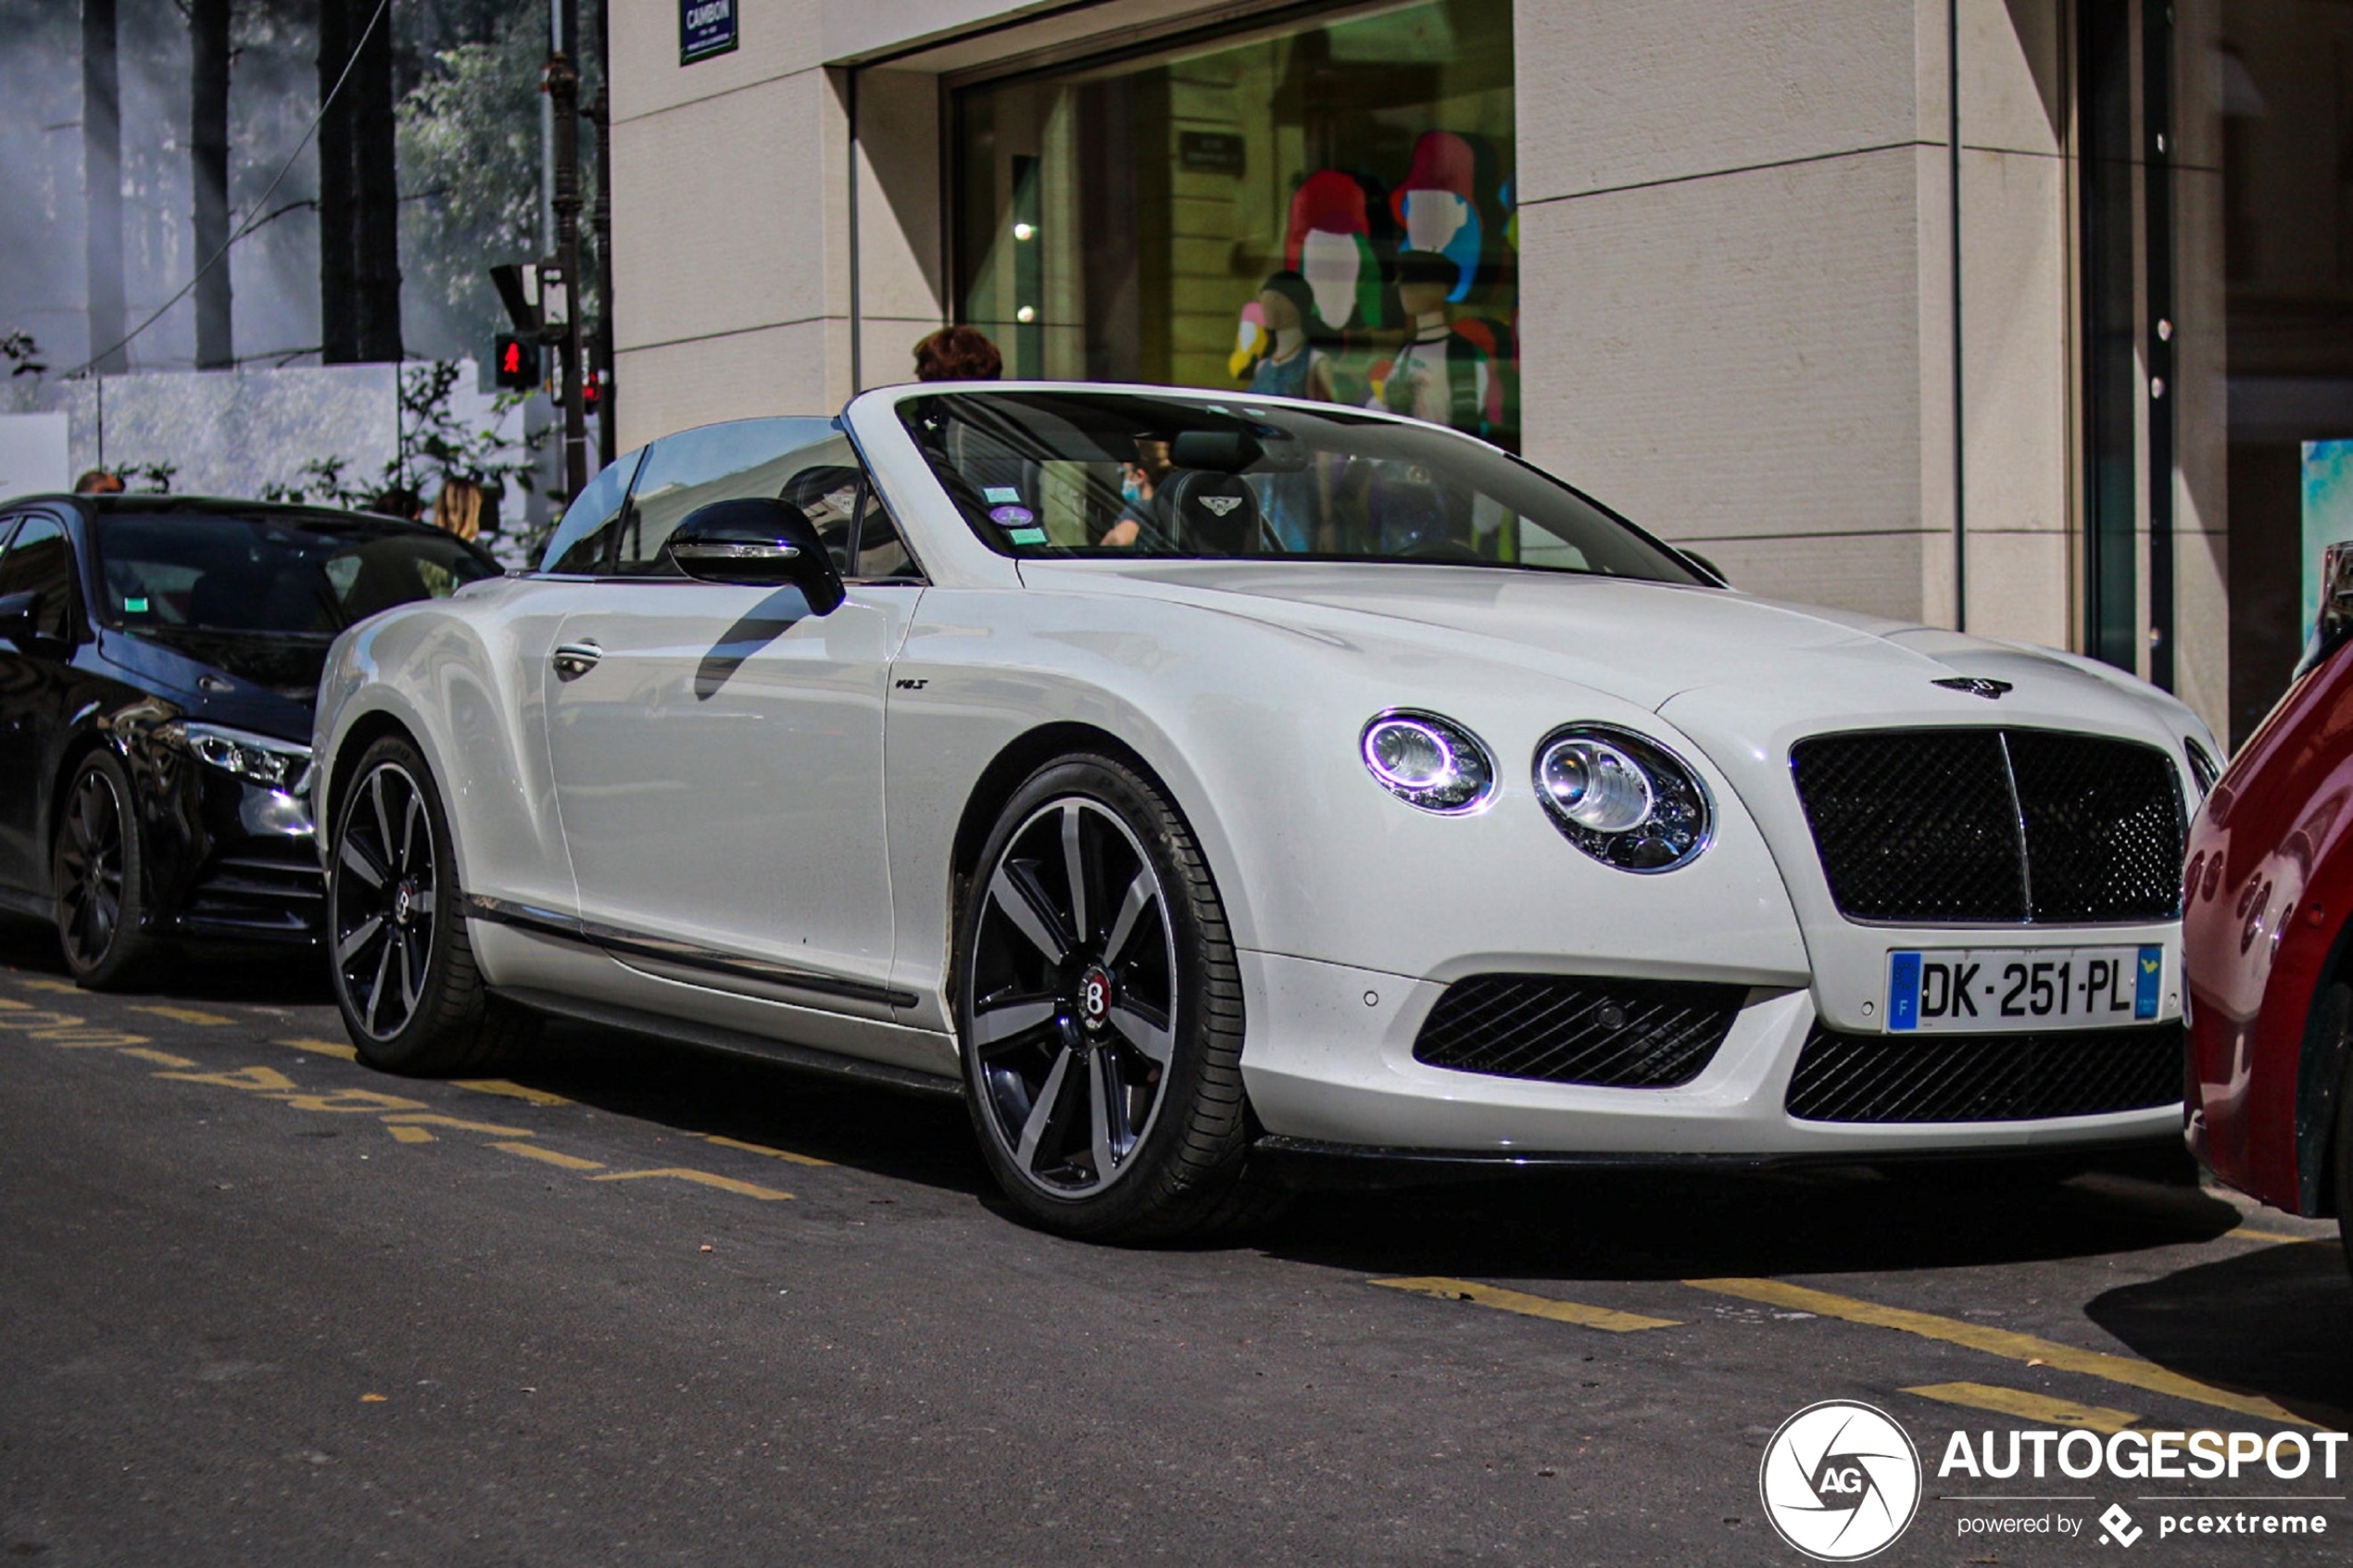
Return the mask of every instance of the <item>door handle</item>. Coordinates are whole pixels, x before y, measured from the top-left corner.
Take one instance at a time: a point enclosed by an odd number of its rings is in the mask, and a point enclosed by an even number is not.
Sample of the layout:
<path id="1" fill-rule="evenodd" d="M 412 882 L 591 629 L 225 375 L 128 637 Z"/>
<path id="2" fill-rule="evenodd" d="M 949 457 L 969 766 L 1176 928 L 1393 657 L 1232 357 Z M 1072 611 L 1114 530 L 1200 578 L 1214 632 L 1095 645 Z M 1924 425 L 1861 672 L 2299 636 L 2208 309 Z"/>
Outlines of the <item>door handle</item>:
<path id="1" fill-rule="evenodd" d="M 560 681 L 570 682 L 585 675 L 601 660 L 602 648 L 593 640 L 558 646 L 553 651 L 552 661 L 556 674 Z"/>

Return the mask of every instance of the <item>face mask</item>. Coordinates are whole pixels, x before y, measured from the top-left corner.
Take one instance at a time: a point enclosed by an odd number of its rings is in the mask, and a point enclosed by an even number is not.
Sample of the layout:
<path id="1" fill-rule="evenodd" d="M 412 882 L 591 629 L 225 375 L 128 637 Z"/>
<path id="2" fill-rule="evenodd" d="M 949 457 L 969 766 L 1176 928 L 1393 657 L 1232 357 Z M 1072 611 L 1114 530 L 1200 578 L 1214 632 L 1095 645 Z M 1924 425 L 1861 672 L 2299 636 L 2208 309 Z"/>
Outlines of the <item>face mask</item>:
<path id="1" fill-rule="evenodd" d="M 1142 485 L 1132 474 L 1123 478 L 1122 489 L 1123 500 L 1131 505 L 1142 500 Z"/>

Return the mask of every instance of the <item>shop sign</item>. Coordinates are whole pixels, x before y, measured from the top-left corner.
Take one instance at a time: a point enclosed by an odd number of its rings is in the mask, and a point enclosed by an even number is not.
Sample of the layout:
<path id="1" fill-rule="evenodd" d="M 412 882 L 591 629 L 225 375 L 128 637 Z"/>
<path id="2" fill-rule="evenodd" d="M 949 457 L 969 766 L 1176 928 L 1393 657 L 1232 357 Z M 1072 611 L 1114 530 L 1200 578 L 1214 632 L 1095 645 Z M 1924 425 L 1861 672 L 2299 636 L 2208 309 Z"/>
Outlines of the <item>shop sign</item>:
<path id="1" fill-rule="evenodd" d="M 680 0 L 680 64 L 684 66 L 717 55 L 733 52 L 737 46 L 736 0 Z"/>

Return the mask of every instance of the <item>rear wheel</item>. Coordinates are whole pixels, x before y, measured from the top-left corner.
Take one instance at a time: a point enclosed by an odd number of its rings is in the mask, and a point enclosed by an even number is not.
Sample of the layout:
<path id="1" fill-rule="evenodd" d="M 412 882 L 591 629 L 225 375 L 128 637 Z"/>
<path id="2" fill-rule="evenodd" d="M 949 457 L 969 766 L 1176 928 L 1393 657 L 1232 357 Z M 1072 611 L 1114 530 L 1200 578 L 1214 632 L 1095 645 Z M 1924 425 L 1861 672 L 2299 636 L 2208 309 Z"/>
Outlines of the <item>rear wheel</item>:
<path id="1" fill-rule="evenodd" d="M 528 1036 L 536 1023 L 531 1016 L 489 996 L 475 965 L 462 912 L 446 814 L 425 762 L 408 740 L 387 736 L 368 747 L 339 802 L 328 872 L 328 908 L 333 987 L 346 1027 L 361 1060 L 381 1070 L 421 1076 L 477 1070 Z"/>
<path id="2" fill-rule="evenodd" d="M 57 926 L 68 969 L 80 985 L 99 991 L 131 985 L 153 958 L 156 944 L 140 931 L 145 916 L 144 847 L 132 787 L 127 772 L 113 754 L 98 750 L 83 759 L 69 777 L 58 820 L 52 861 Z"/>
<path id="3" fill-rule="evenodd" d="M 1082 754 L 1059 759 L 1033 775 L 1004 807 L 961 904 L 954 995 L 970 1109 L 984 1153 L 1006 1196 L 1035 1223 L 1075 1236 L 1120 1241 L 1169 1240 L 1225 1228 L 1259 1210 L 1258 1194 L 1242 1181 L 1248 1126 L 1239 1063 L 1244 1028 L 1239 974 L 1221 902 L 1191 830 L 1157 787 L 1122 760 Z"/>

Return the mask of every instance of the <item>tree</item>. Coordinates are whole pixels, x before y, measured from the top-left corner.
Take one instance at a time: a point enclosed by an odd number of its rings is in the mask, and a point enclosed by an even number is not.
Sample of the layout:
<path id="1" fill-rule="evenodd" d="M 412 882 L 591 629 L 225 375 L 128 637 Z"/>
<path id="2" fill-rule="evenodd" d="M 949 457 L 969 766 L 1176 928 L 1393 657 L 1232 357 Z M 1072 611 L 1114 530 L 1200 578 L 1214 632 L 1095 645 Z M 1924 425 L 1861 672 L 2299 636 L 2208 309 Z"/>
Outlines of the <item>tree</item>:
<path id="1" fill-rule="evenodd" d="M 484 353 L 487 338 L 501 328 L 505 317 L 484 270 L 490 264 L 535 258 L 543 253 L 540 220 L 539 77 L 549 52 L 545 3 L 510 6 L 488 38 L 440 49 L 424 63 L 423 74 L 399 106 L 399 153 L 405 185 L 412 198 L 404 211 L 404 253 L 411 257 L 417 282 L 447 303 L 459 337 L 438 351 Z"/>
<path id="2" fill-rule="evenodd" d="M 233 368 L 230 258 L 221 254 L 229 240 L 229 104 L 231 60 L 231 0 L 192 0 L 189 12 L 191 50 L 191 150 L 195 266 L 209 269 L 197 277 L 195 293 L 196 345 L 195 365 L 200 370 Z"/>
<path id="3" fill-rule="evenodd" d="M 393 100 L 393 44 L 388 6 L 363 0 L 319 0 L 319 76 L 321 103 L 327 105 L 319 132 L 322 363 L 399 361 L 404 358 L 400 328 L 397 188 Z"/>

